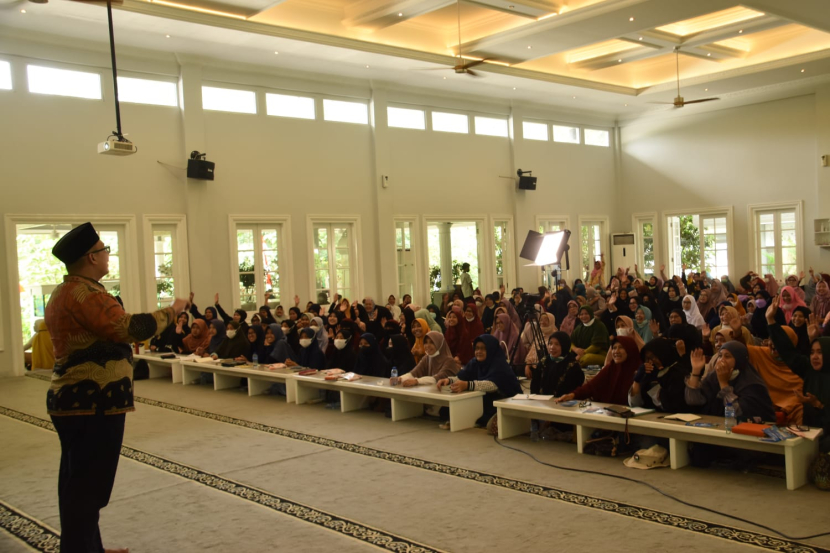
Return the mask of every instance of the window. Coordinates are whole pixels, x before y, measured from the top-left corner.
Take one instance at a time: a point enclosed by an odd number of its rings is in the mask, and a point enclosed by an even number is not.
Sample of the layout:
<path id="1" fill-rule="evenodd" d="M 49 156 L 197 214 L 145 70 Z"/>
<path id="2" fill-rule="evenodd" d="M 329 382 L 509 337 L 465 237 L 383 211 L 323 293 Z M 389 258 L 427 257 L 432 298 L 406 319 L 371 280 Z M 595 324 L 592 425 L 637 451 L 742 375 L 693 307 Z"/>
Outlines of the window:
<path id="1" fill-rule="evenodd" d="M 760 274 L 771 274 L 778 279 L 782 279 L 791 274 L 798 274 L 797 267 L 797 235 L 798 219 L 795 207 L 784 209 L 761 211 L 755 211 L 755 236 L 757 261 Z"/>
<path id="2" fill-rule="evenodd" d="M 253 91 L 219 88 L 204 86 L 202 88 L 203 109 L 208 110 L 242 113 L 257 114 L 256 99 L 256 95 Z"/>
<path id="3" fill-rule="evenodd" d="M 580 144 L 580 139 L 579 128 L 575 127 L 565 126 L 553 125 L 553 138 L 554 142 Z"/>
<path id="4" fill-rule="evenodd" d="M 12 90 L 11 67 L 9 62 L 0 60 L 0 89 L 7 90 Z"/>
<path id="5" fill-rule="evenodd" d="M 167 306 L 176 296 L 175 283 L 173 270 L 174 256 L 174 229 L 170 228 L 156 227 L 153 232 L 154 264 L 155 271 L 156 297 L 157 308 L 160 309 Z M 181 294 L 183 298 L 185 294 Z"/>
<path id="6" fill-rule="evenodd" d="M 637 244 L 637 255 L 636 257 L 642 277 L 647 278 L 655 274 L 655 215 L 635 216 L 635 223 L 634 227 Z"/>
<path id="7" fill-rule="evenodd" d="M 556 232 L 568 229 L 569 225 L 565 217 L 557 216 L 553 218 L 537 219 L 538 228 L 538 232 L 542 234 L 552 232 Z M 578 274 L 581 272 L 578 269 L 578 260 L 574 257 L 569 256 L 566 258 L 567 264 L 563 262 L 561 265 L 561 269 L 558 274 L 558 279 L 568 281 L 570 278 L 570 271 L 565 267 L 573 262 Z M 539 285 L 553 286 L 553 282 L 542 282 L 540 273 Z M 572 244 L 576 237 L 572 236 L 568 244 Z"/>
<path id="8" fill-rule="evenodd" d="M 178 107 L 178 92 L 176 83 L 154 80 L 122 77 L 118 76 L 118 91 L 119 101 L 123 102 Z"/>
<path id="9" fill-rule="evenodd" d="M 270 93 L 266 93 L 266 111 L 267 115 L 283 117 L 299 118 L 304 119 L 316 119 L 315 104 L 314 98 Z"/>
<path id="10" fill-rule="evenodd" d="M 480 249 L 479 230 L 482 222 L 469 221 L 430 221 L 427 226 L 428 246 L 429 280 L 430 290 L 455 291 L 456 284 L 460 285 L 461 271 L 463 263 L 469 263 L 473 289 L 480 285 Z M 443 255 L 448 251 L 450 255 Z M 446 279 L 442 275 L 449 275 Z"/>
<path id="11" fill-rule="evenodd" d="M 279 304 L 281 295 L 279 254 L 282 235 L 282 226 L 274 224 L 239 224 L 236 231 L 239 293 L 239 303 L 242 309 L 249 310 L 257 310 L 266 293 L 272 293 L 267 303 L 272 308 Z"/>
<path id="12" fill-rule="evenodd" d="M 495 280 L 496 289 L 503 285 L 507 288 L 512 261 L 511 250 L 511 239 L 509 230 L 510 222 L 503 220 L 495 220 L 494 225 L 495 268 Z"/>
<path id="13" fill-rule="evenodd" d="M 563 230 L 566 228 L 565 221 L 561 220 L 540 220 L 539 223 L 539 232 L 543 234 L 550 232 L 555 232 Z"/>
<path id="14" fill-rule="evenodd" d="M 584 129 L 585 144 L 595 146 L 610 147 L 610 131 L 593 129 Z"/>
<path id="15" fill-rule="evenodd" d="M 387 107 L 387 116 L 388 126 L 392 127 L 423 130 L 426 128 L 425 119 L 425 113 L 423 110 Z"/>
<path id="16" fill-rule="evenodd" d="M 100 74 L 93 73 L 58 69 L 33 65 L 28 65 L 27 70 L 29 91 L 33 93 L 66 96 L 90 99 L 102 99 Z"/>
<path id="17" fill-rule="evenodd" d="M 467 115 L 451 113 L 437 112 L 432 112 L 432 129 L 435 131 L 457 133 L 469 133 L 469 125 Z"/>
<path id="18" fill-rule="evenodd" d="M 396 243 L 398 278 L 398 298 L 401 299 L 406 294 L 414 295 L 415 271 L 415 261 L 414 250 L 412 246 L 413 232 L 414 224 L 410 221 L 396 221 Z"/>
<path id="19" fill-rule="evenodd" d="M 324 119 L 327 121 L 363 124 L 368 124 L 368 106 L 364 103 L 324 99 L 323 103 L 324 113 Z"/>
<path id="20" fill-rule="evenodd" d="M 594 267 L 595 262 L 602 261 L 602 254 L 607 251 L 606 222 L 602 220 L 584 220 L 580 219 L 580 246 L 583 269 L 589 276 Z M 605 276 L 610 268 L 607 264 L 605 273 L 603 275 L 603 282 L 606 283 Z"/>
<path id="21" fill-rule="evenodd" d="M 358 301 L 351 296 L 354 289 L 353 266 L 352 262 L 354 249 L 353 227 L 352 223 L 315 223 L 313 229 L 313 250 L 315 277 L 315 288 L 316 302 L 322 306 L 331 303 L 337 293 L 343 297 Z"/>
<path id="22" fill-rule="evenodd" d="M 674 275 L 680 275 L 685 264 L 688 271 L 697 272 L 706 271 L 709 277 L 716 278 L 729 272 L 728 232 L 729 213 L 716 213 L 698 214 L 693 213 L 667 216 L 667 228 L 669 248 L 670 264 Z"/>
<path id="23" fill-rule="evenodd" d="M 475 134 L 482 135 L 502 137 L 508 137 L 508 123 L 506 119 L 502 119 L 478 116 L 474 117 L 475 130 Z"/>
<path id="24" fill-rule="evenodd" d="M 548 141 L 548 125 L 543 123 L 537 123 L 525 121 L 523 123 L 523 138 L 529 140 L 533 140 Z"/>

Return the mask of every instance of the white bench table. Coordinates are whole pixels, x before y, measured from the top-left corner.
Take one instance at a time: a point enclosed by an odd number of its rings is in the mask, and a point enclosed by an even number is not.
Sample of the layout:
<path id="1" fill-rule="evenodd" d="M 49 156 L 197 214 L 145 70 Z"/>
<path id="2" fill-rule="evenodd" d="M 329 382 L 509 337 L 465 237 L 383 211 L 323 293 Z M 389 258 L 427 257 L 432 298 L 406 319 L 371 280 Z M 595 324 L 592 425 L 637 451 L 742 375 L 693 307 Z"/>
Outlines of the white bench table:
<path id="1" fill-rule="evenodd" d="M 678 469 L 689 465 L 688 443 L 702 443 L 785 455 L 786 486 L 791 491 L 806 484 L 808 467 L 818 452 L 818 442 L 797 438 L 774 443 L 764 442 L 755 437 L 732 433 L 728 435 L 723 426 L 723 418 L 703 416 L 697 422 L 712 422 L 720 426 L 712 428 L 687 426 L 681 421 L 668 421 L 661 418 L 664 414 L 650 413 L 628 419 L 628 429 L 630 434 L 640 434 L 669 439 L 671 468 Z M 563 406 L 553 402 L 521 399 L 507 399 L 493 402 L 497 408 L 499 439 L 505 439 L 529 432 L 531 418 L 574 425 L 578 452 L 583 453 L 585 444 L 595 429 L 624 431 L 627 419 L 594 413 L 583 413 L 584 408 Z M 602 407 L 608 404 L 593 402 L 591 407 Z"/>
<path id="2" fill-rule="evenodd" d="M 133 354 L 133 360 L 144 360 L 148 363 L 150 379 L 167 377 L 171 375 L 173 383 L 182 383 L 182 372 L 179 358 L 162 359 L 160 355 L 170 355 L 166 353 L 154 353 L 146 352 L 142 354 Z"/>
<path id="3" fill-rule="evenodd" d="M 262 395 L 273 383 L 281 383 L 286 384 L 287 394 L 286 399 L 289 404 L 295 402 L 294 392 L 296 388 L 292 384 L 294 372 L 289 369 L 268 369 L 264 364 L 255 369 L 252 365 L 243 365 L 232 367 L 224 367 L 217 363 L 199 363 L 191 361 L 181 361 L 183 385 L 189 385 L 194 380 L 200 378 L 202 372 L 208 372 L 214 374 L 214 390 L 219 390 L 239 387 L 240 378 L 248 379 L 248 396 Z"/>
<path id="4" fill-rule="evenodd" d="M 358 380 L 350 382 L 342 380 L 334 381 L 325 381 L 323 372 L 307 376 L 295 375 L 296 396 L 298 405 L 320 396 L 317 390 L 322 389 L 340 392 L 341 412 L 350 412 L 366 408 L 369 397 L 390 398 L 393 422 L 421 416 L 424 410 L 424 405 L 433 405 L 450 408 L 450 430 L 454 432 L 474 427 L 475 422 L 483 413 L 483 392 L 469 391 L 456 394 L 438 391 L 434 385 L 407 387 L 400 385 L 393 387 L 386 378 L 364 376 Z"/>

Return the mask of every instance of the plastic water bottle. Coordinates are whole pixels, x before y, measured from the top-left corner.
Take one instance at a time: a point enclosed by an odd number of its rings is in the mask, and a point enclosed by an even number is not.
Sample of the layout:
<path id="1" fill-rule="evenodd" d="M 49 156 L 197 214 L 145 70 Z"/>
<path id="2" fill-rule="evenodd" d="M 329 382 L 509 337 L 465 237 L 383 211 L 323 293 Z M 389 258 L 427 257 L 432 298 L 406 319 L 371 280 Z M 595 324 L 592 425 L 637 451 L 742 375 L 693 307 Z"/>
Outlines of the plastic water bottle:
<path id="1" fill-rule="evenodd" d="M 731 402 L 730 402 L 725 405 L 724 414 L 725 418 L 724 423 L 725 429 L 728 434 L 732 433 L 732 429 L 737 423 L 735 415 L 735 410 Z"/>
<path id="2" fill-rule="evenodd" d="M 259 365 L 258 355 L 255 352 L 252 356 L 252 362 L 254 367 L 258 367 Z"/>
<path id="3" fill-rule="evenodd" d="M 393 367 L 391 371 L 391 377 L 390 382 L 392 386 L 396 386 L 398 383 L 398 372 L 396 367 Z"/>

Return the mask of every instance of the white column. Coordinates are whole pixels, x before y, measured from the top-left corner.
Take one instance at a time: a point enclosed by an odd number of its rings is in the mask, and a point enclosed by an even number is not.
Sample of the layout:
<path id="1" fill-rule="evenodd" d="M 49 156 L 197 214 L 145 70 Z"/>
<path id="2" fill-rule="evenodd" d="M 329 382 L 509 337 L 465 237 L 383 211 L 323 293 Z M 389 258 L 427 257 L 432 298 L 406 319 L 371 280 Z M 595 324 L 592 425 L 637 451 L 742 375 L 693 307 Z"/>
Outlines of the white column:
<path id="1" fill-rule="evenodd" d="M 442 288 L 444 291 L 451 292 L 454 290 L 454 284 L 452 269 L 452 256 L 451 229 L 452 223 L 448 222 L 437 223 L 439 231 L 439 242 L 441 250 L 441 276 Z"/>

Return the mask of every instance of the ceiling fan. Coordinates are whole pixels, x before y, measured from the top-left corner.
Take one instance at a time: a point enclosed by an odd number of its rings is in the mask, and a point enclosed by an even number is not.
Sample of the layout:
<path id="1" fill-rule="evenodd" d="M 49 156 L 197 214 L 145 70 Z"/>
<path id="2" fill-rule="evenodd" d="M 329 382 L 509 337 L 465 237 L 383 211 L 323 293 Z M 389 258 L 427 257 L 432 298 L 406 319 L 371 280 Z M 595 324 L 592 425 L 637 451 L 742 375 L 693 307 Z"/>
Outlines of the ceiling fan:
<path id="1" fill-rule="evenodd" d="M 676 63 L 677 71 L 676 69 L 677 81 L 677 96 L 673 102 L 650 102 L 657 104 L 670 104 L 678 108 L 683 107 L 688 104 L 694 104 L 718 100 L 721 98 L 715 97 L 686 101 L 680 94 L 680 83 L 679 60 L 679 47 L 675 47 L 674 50 L 676 58 Z"/>
<path id="2" fill-rule="evenodd" d="M 482 75 L 471 69 L 474 67 L 489 61 L 489 58 L 483 59 L 470 60 L 465 63 L 462 54 L 461 29 L 461 19 L 460 0 L 456 1 L 457 6 L 458 36 L 458 43 L 457 56 L 459 63 L 451 68 L 444 67 L 438 68 L 425 68 L 419 70 L 445 70 L 450 69 L 459 74 L 466 74 L 473 77 L 481 77 Z"/>

